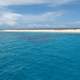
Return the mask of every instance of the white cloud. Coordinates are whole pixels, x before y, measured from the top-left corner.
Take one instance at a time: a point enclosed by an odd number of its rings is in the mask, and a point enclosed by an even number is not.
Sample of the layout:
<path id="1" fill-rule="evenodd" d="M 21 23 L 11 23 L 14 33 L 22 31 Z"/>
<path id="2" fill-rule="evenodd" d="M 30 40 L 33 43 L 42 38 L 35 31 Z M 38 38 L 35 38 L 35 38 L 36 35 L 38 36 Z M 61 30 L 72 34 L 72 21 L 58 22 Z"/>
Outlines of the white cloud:
<path id="1" fill-rule="evenodd" d="M 26 15 L 22 15 L 21 19 L 18 23 L 17 26 L 21 27 L 20 26 L 20 25 L 24 27 L 26 26 L 27 27 L 46 27 L 44 26 L 48 27 L 50 25 L 55 23 L 56 19 L 64 15 L 63 12 L 48 12 L 43 14 L 33 15 L 28 14 Z"/>
<path id="2" fill-rule="evenodd" d="M 60 4 L 58 5 L 62 4 L 66 4 L 66 3 L 74 1 L 75 0 L 0 0 L 0 4 L 1 6 L 14 5 L 24 5 L 25 3 L 25 5 L 38 4 L 54 4 L 52 5 Z"/>
<path id="3" fill-rule="evenodd" d="M 35 15 L 33 14 L 27 14 L 23 15 L 23 14 L 16 13 L 9 11 L 4 10 L 2 9 L 0 13 L 0 26 L 2 26 L 4 27 L 2 28 L 6 28 L 7 25 L 7 28 L 25 28 L 29 27 L 27 28 L 33 27 L 37 27 L 35 28 L 42 27 L 67 27 L 65 26 L 69 27 L 73 27 L 78 26 L 76 27 L 80 26 L 80 21 L 79 20 L 77 21 L 70 21 L 72 20 L 68 21 L 64 21 L 60 18 L 62 18 L 62 16 L 66 16 L 63 14 L 65 13 L 61 11 L 53 12 L 48 12 L 40 14 Z M 2 25 L 6 25 L 4 26 Z"/>
<path id="4" fill-rule="evenodd" d="M 28 14 L 27 15 L 23 15 L 23 18 L 22 19 L 28 23 L 29 23 L 38 22 L 36 23 L 41 22 L 55 22 L 53 21 L 57 18 L 55 17 L 63 16 L 64 15 L 63 12 L 47 12 L 45 13 L 36 15 L 32 15 Z"/>
<path id="5" fill-rule="evenodd" d="M 18 23 L 16 22 L 21 15 L 16 13 L 8 12 L 4 12 L 2 13 L 1 11 L 0 16 L 0 25 L 4 25 L 13 26 L 16 24 Z"/>
<path id="6" fill-rule="evenodd" d="M 61 11 L 53 12 L 48 12 L 40 14 L 35 14 L 37 15 L 31 14 L 25 14 L 25 15 L 18 13 L 12 12 L 7 9 L 9 8 L 5 6 L 14 5 L 25 5 L 40 4 L 48 4 L 52 6 L 53 5 L 60 5 L 69 3 L 74 1 L 76 0 L 0 0 L 0 25 L 5 25 L 10 27 L 10 26 L 14 27 L 12 26 L 20 26 L 18 27 L 23 26 L 27 26 L 28 24 L 29 28 L 31 26 L 36 26 L 37 28 L 37 25 L 41 27 L 45 26 L 49 27 L 47 26 L 52 25 L 53 26 L 56 22 L 57 24 L 57 25 L 61 22 L 58 23 L 59 16 L 60 17 L 64 15 L 65 14 Z M 80 22 L 75 22 L 78 23 Z M 67 23 L 66 21 L 65 23 Z"/>
<path id="7" fill-rule="evenodd" d="M 45 25 L 49 25 L 50 23 L 54 23 L 58 17 L 65 15 L 62 13 L 64 12 L 48 12 L 41 14 L 34 15 L 32 14 L 25 14 L 25 15 L 17 13 L 6 11 L 1 11 L 0 14 L 0 25 L 12 26 L 16 26 L 16 28 L 19 24 L 19 26 L 30 25 L 28 26 L 33 25 L 34 27 L 35 23 L 37 26 L 37 24 L 41 26 L 45 24 Z"/>

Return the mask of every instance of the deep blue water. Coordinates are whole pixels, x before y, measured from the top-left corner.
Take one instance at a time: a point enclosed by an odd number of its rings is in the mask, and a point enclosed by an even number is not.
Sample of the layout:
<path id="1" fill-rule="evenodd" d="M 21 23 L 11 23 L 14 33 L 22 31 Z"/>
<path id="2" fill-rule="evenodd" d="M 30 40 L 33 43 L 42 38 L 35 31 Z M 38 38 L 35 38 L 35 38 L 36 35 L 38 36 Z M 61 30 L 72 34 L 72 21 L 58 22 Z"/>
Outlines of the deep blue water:
<path id="1" fill-rule="evenodd" d="M 73 34 L 49 33 L 0 33 L 0 80 L 80 80 L 80 34 Z"/>

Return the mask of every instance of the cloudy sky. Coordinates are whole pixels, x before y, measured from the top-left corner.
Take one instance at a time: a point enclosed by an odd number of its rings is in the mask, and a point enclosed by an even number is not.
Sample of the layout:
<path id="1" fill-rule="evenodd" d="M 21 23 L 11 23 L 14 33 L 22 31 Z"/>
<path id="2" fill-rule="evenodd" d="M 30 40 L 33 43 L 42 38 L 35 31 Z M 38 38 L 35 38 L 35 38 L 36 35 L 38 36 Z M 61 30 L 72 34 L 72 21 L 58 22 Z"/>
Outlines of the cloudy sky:
<path id="1" fill-rule="evenodd" d="M 80 27 L 80 0 L 0 0 L 0 27 L 1 29 L 6 28 L 25 28 L 30 27 L 28 28 L 33 27 L 52 27 L 50 28 L 54 27 L 52 28 L 63 27 Z"/>

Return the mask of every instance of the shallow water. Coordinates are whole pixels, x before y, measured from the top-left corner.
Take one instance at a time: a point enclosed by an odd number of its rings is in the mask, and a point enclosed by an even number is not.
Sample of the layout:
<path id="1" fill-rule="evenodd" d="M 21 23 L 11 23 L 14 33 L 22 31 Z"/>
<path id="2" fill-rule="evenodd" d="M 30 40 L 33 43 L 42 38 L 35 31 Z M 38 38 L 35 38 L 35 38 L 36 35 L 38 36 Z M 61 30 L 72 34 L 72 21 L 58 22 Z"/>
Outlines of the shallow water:
<path id="1" fill-rule="evenodd" d="M 80 80 L 80 34 L 76 34 L 52 33 L 0 33 L 0 80 Z"/>

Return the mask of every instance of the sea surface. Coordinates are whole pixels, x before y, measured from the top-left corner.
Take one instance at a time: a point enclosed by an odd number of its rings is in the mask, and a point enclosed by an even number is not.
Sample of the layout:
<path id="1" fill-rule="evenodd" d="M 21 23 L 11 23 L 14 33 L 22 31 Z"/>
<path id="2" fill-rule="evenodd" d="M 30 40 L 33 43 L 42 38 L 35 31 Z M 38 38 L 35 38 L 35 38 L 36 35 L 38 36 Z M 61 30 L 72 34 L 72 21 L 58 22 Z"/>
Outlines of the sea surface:
<path id="1" fill-rule="evenodd" d="M 3 32 L 1 33 L 0 34 L 0 80 L 80 80 L 80 34 L 58 33 L 28 33 L 24 32 L 20 33 Z"/>

